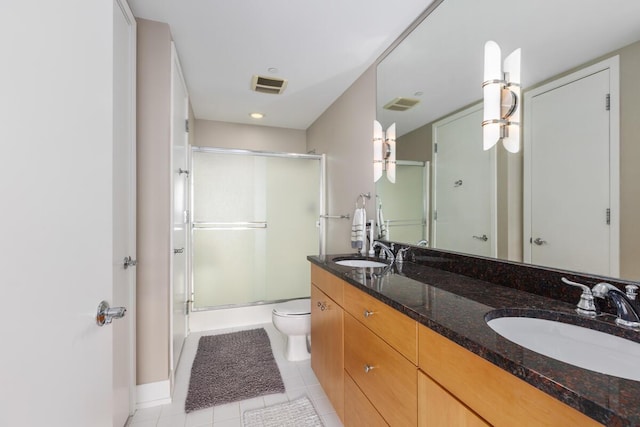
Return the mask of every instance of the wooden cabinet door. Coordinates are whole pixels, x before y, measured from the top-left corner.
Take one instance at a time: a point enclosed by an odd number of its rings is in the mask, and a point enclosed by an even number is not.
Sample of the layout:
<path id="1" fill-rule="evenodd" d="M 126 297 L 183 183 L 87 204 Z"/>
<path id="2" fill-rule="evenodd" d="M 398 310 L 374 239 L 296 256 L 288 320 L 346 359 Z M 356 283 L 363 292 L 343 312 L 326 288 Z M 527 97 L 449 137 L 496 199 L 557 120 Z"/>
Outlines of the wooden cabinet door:
<path id="1" fill-rule="evenodd" d="M 359 427 L 363 426 L 372 427 L 385 427 L 389 426 L 386 422 L 348 374 L 345 374 L 344 378 L 345 396 L 345 416 L 344 423 L 345 427 Z"/>
<path id="2" fill-rule="evenodd" d="M 341 420 L 344 420 L 344 378 L 343 311 L 341 307 L 314 285 L 311 285 L 311 366 L 324 390 Z"/>
<path id="3" fill-rule="evenodd" d="M 418 425 L 429 427 L 451 426 L 468 427 L 485 427 L 490 425 L 456 399 L 425 374 L 419 371 L 418 376 Z"/>

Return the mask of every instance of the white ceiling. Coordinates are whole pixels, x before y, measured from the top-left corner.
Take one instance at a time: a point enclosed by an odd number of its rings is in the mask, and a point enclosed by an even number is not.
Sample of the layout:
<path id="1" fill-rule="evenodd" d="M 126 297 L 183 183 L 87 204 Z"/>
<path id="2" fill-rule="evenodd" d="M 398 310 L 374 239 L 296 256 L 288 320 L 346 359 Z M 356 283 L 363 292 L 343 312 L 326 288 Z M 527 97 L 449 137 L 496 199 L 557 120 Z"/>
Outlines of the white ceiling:
<path id="1" fill-rule="evenodd" d="M 430 4 L 432 0 L 225 0 L 129 0 L 135 17 L 168 23 L 178 52 L 196 118 L 298 129 L 307 129 L 381 54 Z M 251 77 L 256 74 L 288 79 L 288 86 L 282 95 L 257 93 L 250 90 Z M 249 113 L 258 111 L 267 115 L 259 121 L 249 118 Z M 271 67 L 278 68 L 277 74 L 268 73 Z"/>

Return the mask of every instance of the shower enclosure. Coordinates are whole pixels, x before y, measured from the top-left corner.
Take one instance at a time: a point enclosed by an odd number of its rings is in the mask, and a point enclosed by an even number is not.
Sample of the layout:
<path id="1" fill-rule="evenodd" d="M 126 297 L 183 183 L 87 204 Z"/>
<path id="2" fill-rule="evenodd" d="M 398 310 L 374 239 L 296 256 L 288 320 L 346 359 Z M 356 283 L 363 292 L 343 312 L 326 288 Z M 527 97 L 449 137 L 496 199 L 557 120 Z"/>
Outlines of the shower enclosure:
<path id="1" fill-rule="evenodd" d="M 417 244 L 421 241 L 428 241 L 429 237 L 428 221 L 429 203 L 429 172 L 430 162 L 400 160 L 396 161 L 396 183 L 390 183 L 385 176 L 376 183 L 376 209 L 382 209 L 386 232 L 384 239 L 404 243 Z"/>
<path id="2" fill-rule="evenodd" d="M 291 154 L 193 147 L 192 160 L 192 240 L 192 309 L 196 311 L 279 301 L 310 296 L 310 281 L 307 255 L 321 253 L 323 228 L 319 220 L 324 198 L 324 157 L 319 155 Z"/>

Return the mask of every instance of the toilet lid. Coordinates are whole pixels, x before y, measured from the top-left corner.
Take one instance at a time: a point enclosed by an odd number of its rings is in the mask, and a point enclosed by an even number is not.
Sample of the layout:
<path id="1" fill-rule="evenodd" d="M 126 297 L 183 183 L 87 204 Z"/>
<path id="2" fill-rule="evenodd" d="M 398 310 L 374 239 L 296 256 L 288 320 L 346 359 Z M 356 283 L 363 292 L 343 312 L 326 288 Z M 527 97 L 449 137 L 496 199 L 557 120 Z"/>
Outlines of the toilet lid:
<path id="1" fill-rule="evenodd" d="M 301 315 L 310 314 L 311 310 L 310 311 L 311 306 L 310 299 L 306 298 L 307 299 L 302 299 L 292 300 L 281 303 L 275 305 L 273 312 L 280 315 Z"/>

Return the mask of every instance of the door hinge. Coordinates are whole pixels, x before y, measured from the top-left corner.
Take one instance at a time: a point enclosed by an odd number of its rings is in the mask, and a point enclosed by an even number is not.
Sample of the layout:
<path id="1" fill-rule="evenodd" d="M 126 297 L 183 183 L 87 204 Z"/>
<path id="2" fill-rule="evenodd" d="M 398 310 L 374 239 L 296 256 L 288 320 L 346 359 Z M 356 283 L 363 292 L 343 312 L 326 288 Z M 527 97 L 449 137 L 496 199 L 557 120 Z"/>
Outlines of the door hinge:
<path id="1" fill-rule="evenodd" d="M 437 221 L 437 211 L 434 211 L 433 216 L 434 221 Z"/>
<path id="2" fill-rule="evenodd" d="M 185 210 L 183 213 L 183 224 L 189 224 L 190 214 L 189 210 Z"/>
<path id="3" fill-rule="evenodd" d="M 185 121 L 185 132 L 189 133 L 189 121 L 187 118 Z"/>
<path id="4" fill-rule="evenodd" d="M 611 210 L 612 209 L 608 208 L 606 210 L 606 224 L 609 225 L 610 225 L 610 220 L 611 220 L 610 216 Z"/>
<path id="5" fill-rule="evenodd" d="M 186 306 L 185 307 L 185 312 L 187 316 L 190 314 L 191 309 L 191 303 L 193 303 L 193 300 L 190 299 L 185 301 Z"/>
<path id="6" fill-rule="evenodd" d="M 438 151 L 438 145 L 436 142 L 434 145 L 434 153 L 437 153 Z"/>
<path id="7" fill-rule="evenodd" d="M 610 94 L 606 94 L 605 103 L 605 105 L 606 111 L 610 111 Z"/>

